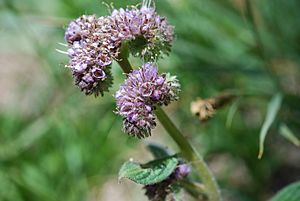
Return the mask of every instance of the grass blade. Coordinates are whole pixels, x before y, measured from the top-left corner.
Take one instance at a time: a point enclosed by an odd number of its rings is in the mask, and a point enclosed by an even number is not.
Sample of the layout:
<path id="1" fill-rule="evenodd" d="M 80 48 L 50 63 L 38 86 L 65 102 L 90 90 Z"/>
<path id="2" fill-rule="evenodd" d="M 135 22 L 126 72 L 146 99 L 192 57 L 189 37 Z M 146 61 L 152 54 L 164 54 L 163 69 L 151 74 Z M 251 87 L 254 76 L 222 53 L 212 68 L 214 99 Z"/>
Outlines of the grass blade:
<path id="1" fill-rule="evenodd" d="M 263 124 L 260 132 L 259 147 L 259 151 L 258 158 L 261 159 L 264 151 L 264 143 L 267 133 L 273 122 L 280 108 L 282 101 L 282 95 L 279 93 L 275 94 L 268 105 L 268 107 L 265 120 Z"/>
<path id="2" fill-rule="evenodd" d="M 279 130 L 280 135 L 281 135 L 292 143 L 296 146 L 300 146 L 300 141 L 289 127 L 285 124 L 281 124 Z"/>

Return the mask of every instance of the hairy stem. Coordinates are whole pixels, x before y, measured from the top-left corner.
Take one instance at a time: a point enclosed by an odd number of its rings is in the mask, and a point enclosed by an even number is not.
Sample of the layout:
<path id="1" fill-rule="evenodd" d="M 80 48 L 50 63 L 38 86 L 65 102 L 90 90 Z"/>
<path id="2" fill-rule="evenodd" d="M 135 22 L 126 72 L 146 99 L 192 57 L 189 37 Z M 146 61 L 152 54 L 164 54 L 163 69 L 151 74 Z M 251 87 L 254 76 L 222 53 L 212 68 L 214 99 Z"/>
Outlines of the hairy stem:
<path id="1" fill-rule="evenodd" d="M 194 168 L 200 176 L 203 183 L 205 187 L 206 192 L 210 201 L 220 201 L 221 199 L 220 192 L 217 184 L 210 170 L 206 164 L 203 159 L 196 151 L 175 125 L 174 124 L 163 110 L 158 106 L 157 106 L 156 110 L 156 114 L 159 120 L 171 137 L 177 144 L 181 151 L 184 158 L 191 163 Z M 117 61 L 125 73 L 129 74 L 132 70 L 132 68 L 127 58 L 128 57 L 122 57 L 122 53 Z"/>

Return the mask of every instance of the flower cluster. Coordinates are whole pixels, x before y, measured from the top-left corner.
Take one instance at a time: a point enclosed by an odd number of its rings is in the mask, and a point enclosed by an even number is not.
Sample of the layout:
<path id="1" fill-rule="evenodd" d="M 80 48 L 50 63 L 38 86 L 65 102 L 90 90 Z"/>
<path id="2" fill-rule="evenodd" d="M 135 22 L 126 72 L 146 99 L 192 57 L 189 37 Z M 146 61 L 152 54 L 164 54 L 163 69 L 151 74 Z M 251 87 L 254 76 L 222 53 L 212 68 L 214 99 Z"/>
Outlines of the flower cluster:
<path id="1" fill-rule="evenodd" d="M 135 136 L 139 138 L 147 137 L 151 135 L 151 130 L 156 126 L 155 119 L 156 118 L 154 113 L 155 105 L 168 105 L 172 101 L 178 99 L 179 85 L 178 80 L 174 77 L 167 76 L 166 74 L 159 74 L 156 66 L 152 63 L 145 63 L 139 70 L 135 70 L 130 73 L 124 83 L 117 92 L 115 97 L 117 101 L 117 113 L 121 115 L 124 119 L 124 131 L 131 136 Z"/>
<path id="2" fill-rule="evenodd" d="M 191 171 L 191 167 L 184 163 L 181 164 L 179 164 L 172 174 L 166 179 L 160 183 L 149 185 L 144 186 L 145 191 L 146 190 L 145 194 L 148 198 L 151 201 L 157 201 L 166 200 L 166 198 L 172 191 L 172 185 L 181 180 L 185 178 Z"/>
<path id="3" fill-rule="evenodd" d="M 145 5 L 140 8 L 134 7 L 130 9 L 114 9 L 110 16 L 102 17 L 98 18 L 94 15 L 84 15 L 71 22 L 67 28 L 65 34 L 65 39 L 69 45 L 68 53 L 70 60 L 67 66 L 71 69 L 75 80 L 75 84 L 88 95 L 93 94 L 97 95 L 107 91 L 112 82 L 112 78 L 109 67 L 113 59 L 117 59 L 122 42 L 127 42 L 131 51 L 134 56 L 140 56 L 148 61 L 157 59 L 163 53 L 167 53 L 170 49 L 173 38 L 173 28 L 167 22 L 165 18 L 159 16 L 155 11 L 155 9 Z"/>
<path id="4" fill-rule="evenodd" d="M 115 48 L 112 43 L 108 42 L 104 43 L 105 36 L 103 32 L 108 26 L 107 20 L 103 18 L 97 18 L 93 15 L 89 16 L 84 15 L 79 18 L 71 22 L 65 33 L 65 38 L 69 45 L 68 54 L 70 58 L 69 64 L 65 66 L 71 68 L 73 75 L 75 79 L 75 84 L 83 91 L 88 95 L 92 94 L 99 95 L 100 93 L 102 96 L 104 91 L 108 91 L 108 89 L 112 83 L 112 78 L 109 65 L 111 64 L 111 53 Z"/>
<path id="5" fill-rule="evenodd" d="M 173 27 L 169 25 L 166 19 L 160 16 L 156 13 L 154 8 L 143 6 L 140 8 L 133 7 L 130 9 L 125 9 L 113 10 L 111 18 L 114 20 L 116 31 L 119 35 L 120 39 L 124 41 L 128 41 L 130 50 L 133 55 L 142 57 L 146 61 L 153 61 L 160 57 L 161 54 L 167 54 L 170 50 L 173 39 L 174 38 Z"/>

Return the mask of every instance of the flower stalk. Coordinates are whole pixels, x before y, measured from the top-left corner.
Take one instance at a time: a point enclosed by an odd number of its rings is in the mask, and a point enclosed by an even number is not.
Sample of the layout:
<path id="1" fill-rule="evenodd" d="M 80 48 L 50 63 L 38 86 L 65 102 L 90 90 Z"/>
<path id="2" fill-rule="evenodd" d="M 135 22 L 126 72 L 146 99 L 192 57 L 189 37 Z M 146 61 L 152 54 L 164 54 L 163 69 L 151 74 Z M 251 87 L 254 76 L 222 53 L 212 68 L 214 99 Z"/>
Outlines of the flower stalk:
<path id="1" fill-rule="evenodd" d="M 182 156 L 188 161 L 189 161 L 200 176 L 205 187 L 206 192 L 209 199 L 209 201 L 220 201 L 221 197 L 219 189 L 215 179 L 208 167 L 201 156 L 197 152 L 183 135 L 170 119 L 160 106 L 157 106 L 155 113 L 157 117 L 168 133 L 178 146 L 180 148 Z M 132 70 L 131 64 L 129 62 L 126 56 L 121 52 L 118 59 L 118 63 L 122 69 L 126 74 L 130 73 Z"/>

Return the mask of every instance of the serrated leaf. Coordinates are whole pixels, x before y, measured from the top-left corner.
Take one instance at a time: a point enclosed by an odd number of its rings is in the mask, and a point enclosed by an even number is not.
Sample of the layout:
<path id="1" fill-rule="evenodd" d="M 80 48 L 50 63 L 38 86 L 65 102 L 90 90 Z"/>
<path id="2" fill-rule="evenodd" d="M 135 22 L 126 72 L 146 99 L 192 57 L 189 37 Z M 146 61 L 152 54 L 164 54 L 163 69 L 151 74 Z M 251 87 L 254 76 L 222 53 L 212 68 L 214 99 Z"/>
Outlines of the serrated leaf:
<path id="1" fill-rule="evenodd" d="M 274 121 L 277 114 L 280 108 L 282 100 L 282 95 L 279 93 L 277 93 L 277 94 L 273 96 L 269 104 L 268 105 L 265 121 L 264 122 L 260 132 L 259 147 L 259 154 L 258 156 L 259 160 L 262 156 L 264 151 L 264 142 L 268 131 Z"/>
<path id="2" fill-rule="evenodd" d="M 167 150 L 168 149 L 166 149 L 163 147 L 159 145 L 151 143 L 152 144 L 148 144 L 147 147 L 150 152 L 151 152 L 155 159 L 164 158 L 170 156 L 170 155 Z"/>
<path id="3" fill-rule="evenodd" d="M 295 135 L 291 129 L 285 124 L 281 124 L 279 129 L 279 133 L 285 138 L 291 142 L 296 146 L 300 146 L 300 141 Z"/>
<path id="4" fill-rule="evenodd" d="M 176 157 L 170 157 L 162 159 L 153 161 L 144 165 L 141 165 L 132 161 L 128 161 L 123 164 L 119 172 L 119 180 L 123 178 L 127 178 L 139 184 L 148 185 L 158 183 L 166 179 L 175 169 L 178 163 L 178 161 Z"/>
<path id="5" fill-rule="evenodd" d="M 300 181 L 293 183 L 284 188 L 275 195 L 271 200 L 272 201 L 300 201 Z"/>

